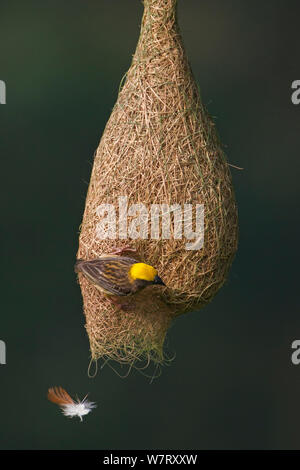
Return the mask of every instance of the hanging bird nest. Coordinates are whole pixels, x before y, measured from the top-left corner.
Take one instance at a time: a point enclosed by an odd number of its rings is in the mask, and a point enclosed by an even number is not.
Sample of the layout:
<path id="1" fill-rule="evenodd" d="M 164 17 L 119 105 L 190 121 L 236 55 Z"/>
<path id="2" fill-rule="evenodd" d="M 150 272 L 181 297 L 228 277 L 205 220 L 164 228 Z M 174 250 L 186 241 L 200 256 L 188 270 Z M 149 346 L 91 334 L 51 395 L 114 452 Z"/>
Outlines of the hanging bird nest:
<path id="1" fill-rule="evenodd" d="M 132 298 L 133 306 L 130 311 L 117 310 L 81 273 L 79 279 L 82 292 L 92 359 L 112 359 L 129 365 L 145 356 L 157 362 L 163 362 L 163 346 L 166 333 L 174 317 L 191 310 L 199 309 L 210 302 L 224 282 L 237 248 L 238 232 L 237 211 L 229 168 L 213 122 L 202 105 L 198 89 L 185 53 L 176 18 L 176 0 L 144 0 L 145 9 L 142 21 L 140 38 L 128 73 L 102 137 L 95 157 L 80 234 L 78 258 L 89 260 L 128 244 L 137 249 L 137 258 L 155 267 L 168 287 L 149 287 Z M 103 224 L 105 208 L 115 207 L 115 211 L 107 220 L 107 232 L 103 234 Z M 197 232 L 196 207 L 204 209 L 200 223 L 201 232 Z M 189 240 L 186 235 L 194 231 L 196 240 Z M 169 222 L 165 234 L 161 226 Z M 126 221 L 123 211 L 125 203 Z M 192 206 L 191 212 L 184 210 Z M 190 248 L 194 241 L 196 248 Z"/>

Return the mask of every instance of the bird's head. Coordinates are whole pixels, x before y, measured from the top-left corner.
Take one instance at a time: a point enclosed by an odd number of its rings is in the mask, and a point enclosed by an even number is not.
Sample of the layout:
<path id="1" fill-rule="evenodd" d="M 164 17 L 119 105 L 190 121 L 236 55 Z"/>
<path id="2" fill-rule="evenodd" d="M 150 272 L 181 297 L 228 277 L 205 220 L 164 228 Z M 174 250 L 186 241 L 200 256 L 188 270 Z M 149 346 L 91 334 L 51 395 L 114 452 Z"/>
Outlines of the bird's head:
<path id="1" fill-rule="evenodd" d="M 137 283 L 141 287 L 145 287 L 148 285 L 160 285 L 165 286 L 165 284 L 162 280 L 158 275 L 157 270 L 151 266 L 144 263 L 136 263 L 131 266 L 129 272 L 129 276 L 131 281 Z"/>

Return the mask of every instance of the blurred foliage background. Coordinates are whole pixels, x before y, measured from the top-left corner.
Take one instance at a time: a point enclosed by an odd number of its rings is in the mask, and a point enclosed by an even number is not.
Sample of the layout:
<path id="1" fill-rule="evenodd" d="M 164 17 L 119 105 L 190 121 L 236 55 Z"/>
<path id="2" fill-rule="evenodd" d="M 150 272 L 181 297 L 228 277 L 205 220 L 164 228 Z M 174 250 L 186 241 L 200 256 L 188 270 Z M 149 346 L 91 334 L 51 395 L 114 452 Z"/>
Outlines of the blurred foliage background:
<path id="1" fill-rule="evenodd" d="M 0 337 L 7 345 L 7 365 L 0 366 L 0 392 L 1 404 L 0 449 L 183 449 L 300 448 L 299 428 L 300 412 L 300 368 L 291 364 L 291 342 L 300 338 L 298 287 L 299 275 L 299 151 L 300 107 L 291 104 L 291 82 L 300 78 L 299 47 L 299 1 L 179 0 L 179 20 L 188 55 L 205 104 L 214 118 L 231 163 L 243 167 L 243 171 L 232 169 L 240 217 L 240 247 L 227 283 L 208 307 L 178 319 L 168 333 L 168 350 L 177 356 L 169 367 L 164 367 L 160 378 L 152 382 L 135 370 L 123 380 L 108 367 L 102 368 L 95 379 L 88 379 L 89 345 L 84 326 L 81 296 L 73 269 L 78 242 L 78 235 L 94 153 L 117 96 L 119 83 L 130 64 L 137 40 L 143 7 L 139 0 L 65 0 L 0 1 L 0 78 L 7 84 L 7 104 L 0 107 L 1 198 L 1 304 Z M 64 418 L 55 406 L 46 401 L 47 388 L 58 384 L 82 397 L 88 392 L 99 407 L 82 422 Z"/>

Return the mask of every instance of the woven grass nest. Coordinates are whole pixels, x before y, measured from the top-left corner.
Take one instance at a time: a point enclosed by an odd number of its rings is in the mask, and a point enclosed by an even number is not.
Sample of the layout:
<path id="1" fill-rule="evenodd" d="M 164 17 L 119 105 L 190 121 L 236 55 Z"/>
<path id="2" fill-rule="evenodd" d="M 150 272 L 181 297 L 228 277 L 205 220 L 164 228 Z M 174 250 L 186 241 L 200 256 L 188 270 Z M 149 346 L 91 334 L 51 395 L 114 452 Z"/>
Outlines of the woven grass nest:
<path id="1" fill-rule="evenodd" d="M 229 167 L 213 123 L 202 104 L 183 45 L 177 22 L 176 0 L 144 0 L 144 10 L 139 41 L 129 70 L 103 134 L 96 153 L 88 191 L 79 240 L 78 258 L 89 260 L 111 252 L 113 248 L 129 245 L 137 250 L 136 258 L 156 267 L 168 287 L 149 287 L 134 296 L 132 309 L 126 312 L 116 309 L 83 275 L 79 274 L 92 360 L 104 359 L 132 365 L 144 359 L 162 363 L 164 359 L 163 346 L 167 330 L 174 318 L 191 310 L 199 309 L 211 301 L 224 282 L 237 248 L 238 234 L 237 211 Z M 120 237 L 118 231 L 110 238 L 100 237 L 97 228 L 103 214 L 99 214 L 99 206 L 111 203 L 116 209 L 116 219 L 118 223 L 120 197 L 125 198 L 129 207 L 142 203 L 150 215 L 153 206 L 166 207 L 188 204 L 204 208 L 203 246 L 199 249 L 187 249 L 188 239 L 175 237 L 173 222 L 169 238 L 151 236 L 150 218 L 146 217 L 133 238 Z M 129 211 L 127 224 L 131 223 L 137 215 Z M 195 225 L 196 210 L 191 213 L 191 223 Z"/>

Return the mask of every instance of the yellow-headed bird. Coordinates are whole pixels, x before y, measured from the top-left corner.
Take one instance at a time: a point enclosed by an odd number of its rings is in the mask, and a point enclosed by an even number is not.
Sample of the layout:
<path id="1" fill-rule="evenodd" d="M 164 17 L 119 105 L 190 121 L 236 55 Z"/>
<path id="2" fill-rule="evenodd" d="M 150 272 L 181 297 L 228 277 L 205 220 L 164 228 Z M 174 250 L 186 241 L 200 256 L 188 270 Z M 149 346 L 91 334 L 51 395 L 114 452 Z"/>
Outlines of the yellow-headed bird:
<path id="1" fill-rule="evenodd" d="M 78 260 L 75 265 L 75 272 L 84 274 L 93 284 L 101 292 L 110 296 L 125 296 L 133 294 L 150 285 L 165 285 L 161 278 L 159 277 L 156 269 L 147 264 L 138 262 L 134 259 L 129 257 L 121 256 L 111 254 L 101 256 L 100 258 L 88 261 L 82 260 Z"/>

